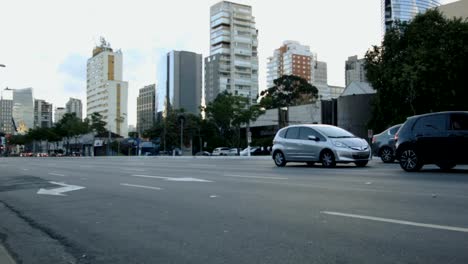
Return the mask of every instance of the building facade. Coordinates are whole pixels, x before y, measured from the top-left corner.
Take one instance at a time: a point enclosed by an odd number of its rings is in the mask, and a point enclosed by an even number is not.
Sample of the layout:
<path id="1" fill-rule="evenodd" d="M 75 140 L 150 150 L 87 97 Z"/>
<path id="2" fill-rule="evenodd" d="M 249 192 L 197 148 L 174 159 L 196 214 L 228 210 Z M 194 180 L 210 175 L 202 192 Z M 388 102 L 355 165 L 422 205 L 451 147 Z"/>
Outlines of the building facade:
<path id="1" fill-rule="evenodd" d="M 367 82 L 366 72 L 365 67 L 365 60 L 363 59 L 358 59 L 358 58 L 357 54 L 356 56 L 348 57 L 348 59 L 345 63 L 345 82 L 346 86 L 347 86 L 353 82 Z"/>
<path id="2" fill-rule="evenodd" d="M 250 99 L 252 103 L 256 103 L 259 89 L 258 86 L 258 56 L 257 52 L 258 42 L 258 31 L 255 26 L 255 19 L 252 15 L 252 7 L 250 6 L 223 1 L 212 6 L 210 10 L 210 56 L 205 59 L 205 103 L 209 103 L 215 99 L 219 93 L 226 91 L 232 94 L 246 97 Z"/>
<path id="3" fill-rule="evenodd" d="M 34 110 L 33 89 L 31 88 L 27 88 L 23 89 L 17 89 L 13 90 L 13 110 L 12 117 L 13 115 L 14 126 L 16 127 L 16 131 L 21 134 L 25 134 L 28 130 L 34 128 Z"/>
<path id="4" fill-rule="evenodd" d="M 114 133 L 124 136 L 128 135 L 128 119 L 127 115 L 128 95 L 128 83 L 122 80 L 123 70 L 122 64 L 123 62 L 123 56 L 120 50 L 114 52 L 108 43 L 103 39 L 101 39 L 101 45 L 94 48 L 92 58 L 88 59 L 87 66 L 87 113 L 88 117 L 94 113 L 98 113 L 102 115 L 104 120 L 107 124 L 106 128 Z"/>
<path id="5" fill-rule="evenodd" d="M 54 123 L 58 123 L 63 117 L 66 113 L 66 108 L 62 107 L 57 107 L 56 109 L 55 107 L 54 116 Z"/>
<path id="6" fill-rule="evenodd" d="M 37 128 L 51 128 L 53 123 L 53 108 L 52 104 L 49 103 L 44 100 L 36 99 L 34 101 L 34 127 Z"/>
<path id="7" fill-rule="evenodd" d="M 310 83 L 318 88 L 319 92 L 319 97 L 324 98 L 330 98 L 330 93 L 327 82 L 327 64 L 317 60 L 317 54 L 312 52 L 311 51 L 309 46 L 303 45 L 296 41 L 285 41 L 281 47 L 274 51 L 274 55 L 268 58 L 267 65 L 267 88 L 270 88 L 274 86 L 274 80 L 275 80 L 285 75 L 292 75 L 300 77 L 306 80 Z"/>
<path id="8" fill-rule="evenodd" d="M 68 102 L 66 104 L 66 113 L 72 114 L 73 113 L 81 120 L 83 119 L 82 108 L 82 101 L 78 99 L 74 98 L 70 98 Z"/>
<path id="9" fill-rule="evenodd" d="M 183 51 L 172 51 L 167 54 L 167 71 L 166 94 L 166 113 L 169 108 L 176 109 L 184 109 L 187 113 L 200 114 L 200 107 L 202 99 L 202 55 L 191 52 Z"/>
<path id="10" fill-rule="evenodd" d="M 13 100 L 7 99 L 3 99 L 3 97 L 0 101 L 0 132 L 2 132 L 6 134 L 12 134 L 14 133 L 14 129 L 12 120 L 13 116 Z"/>
<path id="11" fill-rule="evenodd" d="M 139 95 L 137 98 L 137 126 L 136 130 L 140 135 L 147 130 L 153 127 L 155 123 L 156 115 L 156 87 L 154 83 L 153 85 L 149 85 L 144 87 L 139 90 Z"/>
<path id="12" fill-rule="evenodd" d="M 439 9 L 447 18 L 458 18 L 467 19 L 468 17 L 468 0 L 460 0 L 458 1 L 440 6 Z"/>
<path id="13" fill-rule="evenodd" d="M 416 16 L 417 14 L 425 12 L 426 10 L 440 6 L 440 0 L 381 0 L 382 26 L 384 34 L 396 21 L 406 22 L 410 20 Z"/>

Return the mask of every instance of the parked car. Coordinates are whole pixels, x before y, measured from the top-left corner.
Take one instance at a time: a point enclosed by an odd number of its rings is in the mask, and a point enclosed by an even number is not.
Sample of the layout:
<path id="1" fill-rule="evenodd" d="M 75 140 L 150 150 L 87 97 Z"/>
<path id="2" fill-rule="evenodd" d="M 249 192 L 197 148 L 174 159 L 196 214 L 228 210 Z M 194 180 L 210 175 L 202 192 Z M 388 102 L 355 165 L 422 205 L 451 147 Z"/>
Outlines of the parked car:
<path id="1" fill-rule="evenodd" d="M 228 156 L 230 152 L 230 148 L 226 147 L 221 147 L 214 149 L 212 153 L 212 156 Z"/>
<path id="2" fill-rule="evenodd" d="M 400 124 L 391 127 L 379 134 L 373 136 L 372 141 L 372 150 L 374 155 L 381 158 L 384 163 L 393 163 L 395 160 L 395 135 L 400 128 L 401 128 L 402 124 Z"/>
<path id="3" fill-rule="evenodd" d="M 263 147 L 259 147 L 253 146 L 255 147 L 250 147 L 250 150 L 251 156 L 260 156 L 264 155 L 266 156 L 270 155 L 270 151 L 267 148 Z M 240 152 L 240 156 L 248 156 L 248 149 L 246 148 Z"/>
<path id="4" fill-rule="evenodd" d="M 397 134 L 396 152 L 396 156 L 400 163 L 401 168 L 409 172 L 419 171 L 425 164 L 435 164 L 443 170 L 448 170 L 452 169 L 457 165 L 468 164 L 468 112 L 458 112 L 441 112 L 409 117 Z"/>
<path id="5" fill-rule="evenodd" d="M 239 150 L 236 148 L 231 148 L 229 151 L 228 156 L 238 156 L 239 154 Z"/>
<path id="6" fill-rule="evenodd" d="M 295 125 L 279 130 L 276 135 L 273 142 L 273 159 L 276 165 L 280 167 L 284 166 L 289 162 L 305 162 L 310 166 L 317 162 L 321 163 L 323 167 L 335 167 L 337 163 L 354 163 L 359 167 L 365 167 L 371 158 L 371 152 L 370 147 L 366 140 L 357 137 L 345 130 L 338 127 L 327 125 Z"/>
<path id="7" fill-rule="evenodd" d="M 201 151 L 203 152 L 199 152 L 194 155 L 196 156 L 211 156 L 211 153 L 210 153 L 206 151 Z"/>

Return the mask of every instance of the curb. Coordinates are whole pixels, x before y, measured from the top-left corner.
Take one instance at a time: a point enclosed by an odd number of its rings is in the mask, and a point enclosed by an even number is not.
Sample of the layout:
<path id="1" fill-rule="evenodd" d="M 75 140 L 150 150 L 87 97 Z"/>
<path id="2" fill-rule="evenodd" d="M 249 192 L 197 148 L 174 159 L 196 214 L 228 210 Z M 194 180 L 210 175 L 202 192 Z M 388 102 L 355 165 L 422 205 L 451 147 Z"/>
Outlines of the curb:
<path id="1" fill-rule="evenodd" d="M 7 250 L 1 245 L 0 246 L 0 263 L 5 264 L 14 264 L 16 263 L 13 259 L 9 254 Z"/>

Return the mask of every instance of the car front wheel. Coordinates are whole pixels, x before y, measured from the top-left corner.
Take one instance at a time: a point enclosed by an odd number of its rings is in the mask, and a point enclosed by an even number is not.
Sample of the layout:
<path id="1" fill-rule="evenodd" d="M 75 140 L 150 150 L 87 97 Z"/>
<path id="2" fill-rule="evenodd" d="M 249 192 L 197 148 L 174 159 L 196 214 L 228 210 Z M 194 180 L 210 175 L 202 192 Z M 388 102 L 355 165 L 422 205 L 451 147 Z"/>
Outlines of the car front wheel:
<path id="1" fill-rule="evenodd" d="M 380 152 L 380 156 L 382 161 L 385 163 L 393 163 L 395 159 L 392 149 L 388 147 L 384 147 Z"/>
<path id="2" fill-rule="evenodd" d="M 327 150 L 325 151 L 323 151 L 320 157 L 321 162 L 323 167 L 328 168 L 332 168 L 336 167 L 336 162 L 334 154 L 331 151 Z"/>
<path id="3" fill-rule="evenodd" d="M 274 159 L 274 163 L 275 161 L 276 166 L 280 167 L 284 167 L 285 166 L 287 162 L 286 162 L 284 154 L 280 151 L 276 151 L 278 152 L 275 152 L 273 157 Z"/>
<path id="4" fill-rule="evenodd" d="M 407 149 L 402 152 L 400 159 L 400 165 L 402 169 L 408 172 L 415 172 L 419 171 L 422 167 L 423 165 L 422 161 L 420 157 L 415 150 L 411 149 Z"/>

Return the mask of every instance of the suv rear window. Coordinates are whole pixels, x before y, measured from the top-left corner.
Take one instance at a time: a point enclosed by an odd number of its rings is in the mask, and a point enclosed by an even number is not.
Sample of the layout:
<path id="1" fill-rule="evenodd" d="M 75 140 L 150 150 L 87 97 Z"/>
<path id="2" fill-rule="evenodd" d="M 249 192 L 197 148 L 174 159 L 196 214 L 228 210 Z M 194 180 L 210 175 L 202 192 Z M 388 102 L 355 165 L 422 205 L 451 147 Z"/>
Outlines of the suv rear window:
<path id="1" fill-rule="evenodd" d="M 398 126 L 394 127 L 389 130 L 389 134 L 391 135 L 395 135 L 397 133 L 401 126 Z"/>
<path id="2" fill-rule="evenodd" d="M 438 115 L 434 115 L 423 117 L 420 118 L 416 123 L 414 127 L 414 130 L 420 132 L 424 132 L 428 133 L 433 132 L 438 132 L 445 131 L 447 127 L 447 115 L 444 115 L 440 114 Z"/>
<path id="3" fill-rule="evenodd" d="M 451 130 L 468 130 L 468 114 L 452 114 L 451 117 L 451 122 L 450 126 Z"/>
<path id="4" fill-rule="evenodd" d="M 289 139 L 298 139 L 299 137 L 299 132 L 300 128 L 298 127 L 290 127 L 292 128 L 288 128 L 286 135 L 286 138 Z"/>

